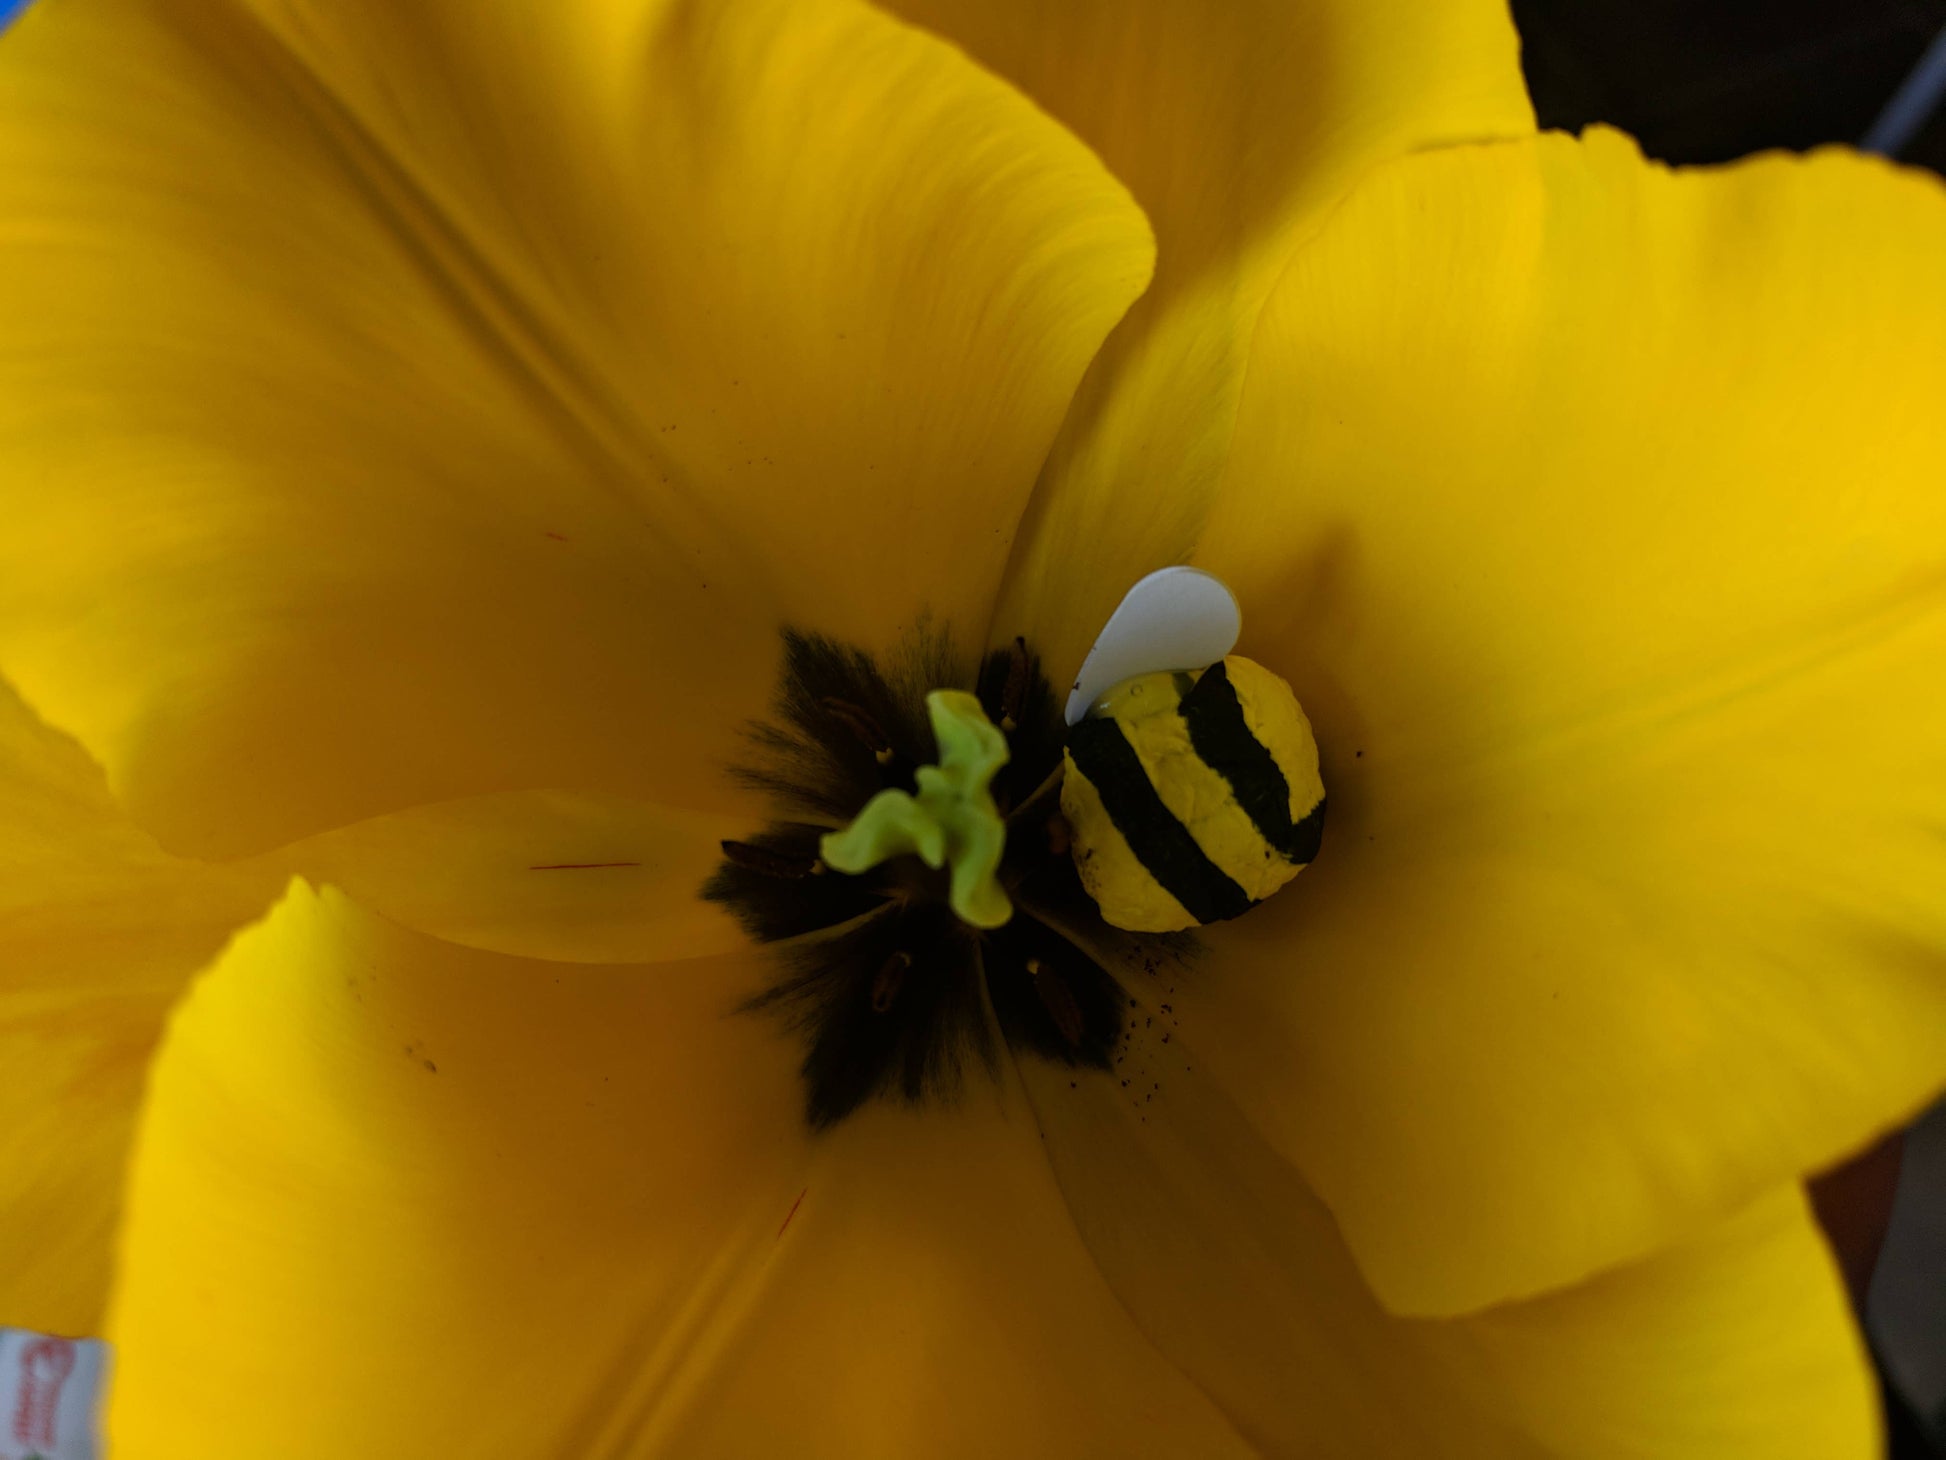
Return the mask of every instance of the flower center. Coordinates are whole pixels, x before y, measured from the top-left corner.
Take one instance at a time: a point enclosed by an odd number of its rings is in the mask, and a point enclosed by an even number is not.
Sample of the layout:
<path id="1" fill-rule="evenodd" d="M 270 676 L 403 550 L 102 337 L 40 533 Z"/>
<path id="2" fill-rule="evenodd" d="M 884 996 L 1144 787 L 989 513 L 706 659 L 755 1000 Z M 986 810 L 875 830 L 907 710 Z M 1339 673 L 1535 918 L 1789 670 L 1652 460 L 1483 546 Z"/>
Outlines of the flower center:
<path id="1" fill-rule="evenodd" d="M 1152 970 L 1186 940 L 1125 933 L 1104 923 L 1074 869 L 1058 797 L 1065 726 L 1035 657 L 1023 641 L 988 656 L 976 672 L 958 659 L 945 635 L 922 629 L 891 663 L 820 637 L 787 633 L 775 716 L 751 731 L 756 755 L 738 774 L 777 803 L 779 817 L 749 839 L 724 843 L 724 861 L 703 891 L 776 952 L 778 976 L 745 1007 L 781 1013 L 806 1046 L 802 1068 L 809 1122 L 829 1126 L 878 1094 L 914 1101 L 950 1095 L 972 1063 L 997 1071 L 1000 1039 L 1017 1052 L 1106 1069 L 1113 1063 L 1131 1000 L 1110 968 Z"/>

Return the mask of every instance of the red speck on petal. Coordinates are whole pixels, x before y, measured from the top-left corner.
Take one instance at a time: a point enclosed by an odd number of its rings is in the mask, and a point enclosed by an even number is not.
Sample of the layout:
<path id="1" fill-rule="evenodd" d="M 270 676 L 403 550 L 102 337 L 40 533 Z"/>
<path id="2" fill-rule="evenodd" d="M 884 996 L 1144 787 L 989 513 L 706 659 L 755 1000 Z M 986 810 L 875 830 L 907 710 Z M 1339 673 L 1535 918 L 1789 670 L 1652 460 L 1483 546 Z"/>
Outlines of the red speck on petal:
<path id="1" fill-rule="evenodd" d="M 798 1197 L 793 1203 L 783 1222 L 779 1227 L 777 1235 L 779 1239 L 790 1223 L 808 1191 L 808 1187 L 801 1191 Z"/>

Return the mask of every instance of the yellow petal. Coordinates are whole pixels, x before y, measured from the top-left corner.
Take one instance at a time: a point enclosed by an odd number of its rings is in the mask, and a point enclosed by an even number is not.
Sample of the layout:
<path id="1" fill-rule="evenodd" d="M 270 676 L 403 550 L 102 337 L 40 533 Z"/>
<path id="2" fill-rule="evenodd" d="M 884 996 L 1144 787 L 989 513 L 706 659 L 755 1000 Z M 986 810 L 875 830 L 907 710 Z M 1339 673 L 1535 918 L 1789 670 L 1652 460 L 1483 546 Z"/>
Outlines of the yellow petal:
<path id="1" fill-rule="evenodd" d="M 1883 1453 L 1877 1391 L 1838 1270 L 1800 1187 L 1778 1187 L 1680 1245 L 1566 1291 L 1457 1320 L 1430 1323 L 1430 1345 L 1459 1388 L 1472 1391 L 1490 1382 L 1545 1454 L 1560 1456 L 1748 1460 L 1788 1457 L 1874 1460 Z"/>
<path id="2" fill-rule="evenodd" d="M 1777 1183 L 1824 1166 L 1919 1106 L 1946 1076 L 1946 694 L 1946 493 L 1946 193 L 1936 180 L 1838 152 L 1677 174 L 1645 164 L 1625 137 L 1598 133 L 1415 157 L 1374 177 L 1301 255 L 1265 315 L 1221 509 L 1198 558 L 1239 592 L 1247 652 L 1289 678 L 1316 728 L 1332 812 L 1322 855 L 1291 890 L 1211 939 L 1210 974 L 1181 993 L 1233 1094 L 1317 1186 L 1382 1297 L 1406 1311 L 1447 1312 L 1568 1282 L 1697 1229 Z"/>
<path id="3" fill-rule="evenodd" d="M 1200 1053 L 1155 1037 L 1161 1014 L 1117 1071 L 1143 1070 L 1129 1085 L 1070 1078 L 1047 1064 L 1022 1065 L 1058 1180 L 1099 1267 L 1140 1328 L 1224 1409 L 1261 1454 L 1501 1460 L 1865 1460 L 1876 1452 L 1875 1394 L 1835 1267 L 1796 1188 L 1780 1188 L 1688 1243 L 1563 1292 L 1458 1319 L 1408 1319 L 1390 1315 L 1366 1286 L 1327 1210 L 1292 1167 L 1272 1153 L 1207 1077 Z"/>
<path id="4" fill-rule="evenodd" d="M 835 1131 L 808 1175 L 776 1265 L 752 1286 L 741 1320 L 699 1357 L 696 1394 L 642 1453 L 709 1456 L 952 1457 L 1115 1455 L 1240 1459 L 1253 1453 L 1202 1390 L 1157 1353 L 1096 1270 L 1060 1198 L 1030 1113 L 1012 1089 L 999 1107 L 984 1087 L 950 1111 L 868 1107 Z"/>
<path id="5" fill-rule="evenodd" d="M 733 952 L 749 942 L 730 916 L 697 894 L 721 860 L 720 843 L 748 832 L 745 821 L 644 803 L 561 792 L 515 792 L 420 807 L 331 831 L 281 850 L 268 859 L 315 882 L 333 884 L 394 921 L 469 947 L 569 962 L 654 962 Z"/>
<path id="6" fill-rule="evenodd" d="M 298 883 L 268 921 L 241 937 L 177 1012 L 157 1063 L 136 1156 L 112 1334 L 118 1349 L 109 1427 L 119 1452 L 163 1459 L 205 1455 L 213 1433 L 235 1454 L 305 1456 L 771 1455 L 854 1456 L 1073 1454 L 1098 1437 L 1117 1454 L 1242 1454 L 1221 1418 L 1135 1331 L 1089 1262 L 1062 1205 L 1022 1099 L 980 1082 L 952 1109 L 874 1108 L 817 1141 L 802 1126 L 798 1043 L 765 1018 L 733 1011 L 763 967 L 749 956 L 636 966 L 562 966 L 461 949 L 410 932 Z"/>
<path id="7" fill-rule="evenodd" d="M 0 654 L 36 707 L 95 749 L 137 814 L 173 847 L 229 855 L 437 798 L 561 785 L 717 808 L 726 735 L 765 705 L 783 622 L 889 644 L 924 606 L 977 632 L 989 613 L 1015 521 L 1085 362 L 1145 279 L 1152 245 L 1140 213 L 1079 142 L 949 47 L 848 0 L 573 3 L 541 7 L 106 0 L 27 13 L 0 52 Z"/>
<path id="8" fill-rule="evenodd" d="M 1166 0 L 892 0 L 890 8 L 948 36 L 1027 93 L 1096 150 L 1142 205 L 1157 230 L 1156 283 L 1113 335 L 1086 380 L 1050 460 L 1018 551 L 997 626 L 1001 639 L 1024 631 L 1048 659 L 1055 684 L 1065 683 L 1122 593 L 1146 571 L 1187 556 L 1222 468 L 1254 318 L 1293 245 L 1371 166 L 1410 151 L 1451 142 L 1530 134 L 1534 126 L 1509 13 L 1496 0 L 1306 0 L 1246 0 L 1207 7 Z"/>
<path id="9" fill-rule="evenodd" d="M 171 1001 L 232 930 L 254 917 L 275 897 L 278 883 L 261 872 L 211 869 L 169 858 L 131 824 L 107 794 L 99 771 L 72 742 L 43 728 L 0 682 L 0 1070 L 0 1324 L 75 1335 L 99 1332 L 109 1275 L 110 1244 L 121 1201 L 122 1170 L 148 1059 Z"/>

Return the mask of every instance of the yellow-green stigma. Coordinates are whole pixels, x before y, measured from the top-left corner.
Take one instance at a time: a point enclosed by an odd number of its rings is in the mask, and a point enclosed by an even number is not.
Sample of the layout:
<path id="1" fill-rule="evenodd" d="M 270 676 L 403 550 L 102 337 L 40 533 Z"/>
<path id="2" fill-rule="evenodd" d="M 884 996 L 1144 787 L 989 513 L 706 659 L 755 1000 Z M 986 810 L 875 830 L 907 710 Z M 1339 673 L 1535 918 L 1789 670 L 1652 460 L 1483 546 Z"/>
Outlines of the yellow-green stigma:
<path id="1" fill-rule="evenodd" d="M 842 873 L 859 874 L 901 855 L 914 855 L 935 871 L 950 865 L 949 903 L 958 918 L 983 930 L 1004 926 L 1013 915 L 1012 903 L 996 879 L 1005 848 L 1006 826 L 990 791 L 992 778 L 1010 760 L 1006 736 L 990 722 L 975 695 L 958 690 L 934 690 L 925 696 L 929 719 L 939 750 L 939 764 L 916 768 L 917 795 L 893 787 L 878 791 L 846 828 L 822 836 L 819 851 L 826 865 Z"/>

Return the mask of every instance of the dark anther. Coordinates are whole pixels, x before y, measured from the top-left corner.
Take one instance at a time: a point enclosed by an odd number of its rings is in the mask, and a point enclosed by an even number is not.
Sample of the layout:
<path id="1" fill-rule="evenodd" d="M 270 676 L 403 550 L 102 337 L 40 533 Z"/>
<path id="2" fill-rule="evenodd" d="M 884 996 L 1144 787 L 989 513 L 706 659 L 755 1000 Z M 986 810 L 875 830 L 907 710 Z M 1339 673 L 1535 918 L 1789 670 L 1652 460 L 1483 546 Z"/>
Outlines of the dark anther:
<path id="1" fill-rule="evenodd" d="M 871 753 L 881 766 L 890 764 L 894 758 L 894 751 L 887 735 L 877 720 L 863 707 L 837 697 L 827 696 L 822 699 L 823 707 L 836 719 L 846 726 Z"/>
<path id="2" fill-rule="evenodd" d="M 769 877 L 785 880 L 799 880 L 824 870 L 817 858 L 789 854 L 745 842 L 725 840 L 719 844 L 726 860 L 737 867 Z"/>
<path id="3" fill-rule="evenodd" d="M 883 1015 L 892 1008 L 898 997 L 906 971 L 914 961 L 909 953 L 901 950 L 893 953 L 880 968 L 872 984 L 870 1001 L 873 1011 Z"/>
<path id="4" fill-rule="evenodd" d="M 1039 959 L 1029 959 L 1026 965 L 1043 1006 L 1062 1037 L 1070 1047 L 1078 1048 L 1082 1042 L 1085 1026 L 1084 1016 L 1070 989 L 1057 973 L 1045 968 Z"/>
<path id="5" fill-rule="evenodd" d="M 1020 719 L 1032 677 L 1032 664 L 1024 638 L 1017 635 L 1010 648 L 1007 674 L 1001 698 L 1001 716 L 998 727 L 1009 735 L 1019 728 Z"/>

